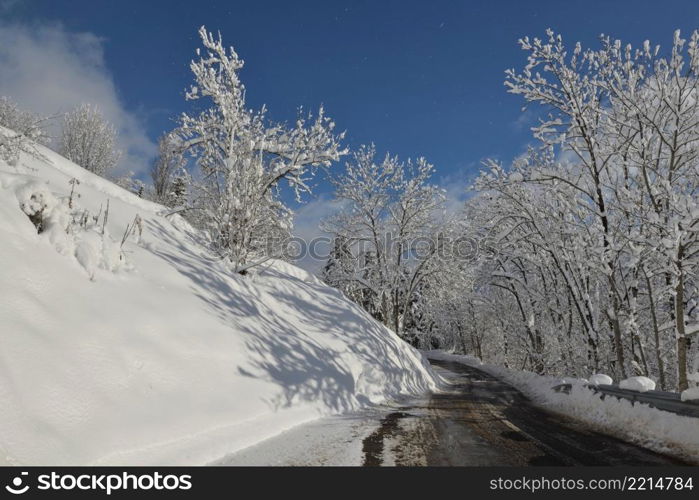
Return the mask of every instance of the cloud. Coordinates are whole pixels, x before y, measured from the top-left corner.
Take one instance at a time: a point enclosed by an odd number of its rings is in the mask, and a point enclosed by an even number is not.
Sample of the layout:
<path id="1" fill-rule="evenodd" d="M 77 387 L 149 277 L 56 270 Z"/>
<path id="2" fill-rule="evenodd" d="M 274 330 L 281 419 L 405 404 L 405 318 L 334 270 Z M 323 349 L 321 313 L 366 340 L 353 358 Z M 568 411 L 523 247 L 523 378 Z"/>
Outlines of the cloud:
<path id="1" fill-rule="evenodd" d="M 0 0 L 0 13 L 6 13 L 13 10 L 17 7 L 24 3 L 24 1 L 22 0 Z"/>
<path id="2" fill-rule="evenodd" d="M 457 170 L 440 177 L 436 180 L 436 184 L 444 190 L 446 195 L 445 208 L 448 215 L 457 215 L 463 208 L 466 201 L 475 194 L 471 189 L 481 167 L 480 163 L 474 162 L 470 162 Z"/>
<path id="3" fill-rule="evenodd" d="M 530 107 L 525 107 L 522 111 L 518 116 L 511 124 L 512 128 L 517 132 L 530 131 L 532 127 L 538 125 L 538 121 L 539 113 L 535 110 Z"/>
<path id="4" fill-rule="evenodd" d="M 9 96 L 22 107 L 43 115 L 54 115 L 66 112 L 85 102 L 98 105 L 106 119 L 113 123 L 119 134 L 118 143 L 124 154 L 118 168 L 120 172 L 132 170 L 138 174 L 146 171 L 150 160 L 155 153 L 157 147 L 147 136 L 144 124 L 134 112 L 127 110 L 120 99 L 112 77 L 105 65 L 103 45 L 104 40 L 92 33 L 69 33 L 61 24 L 49 24 L 29 25 L 0 23 L 0 95 Z"/>
<path id="5" fill-rule="evenodd" d="M 326 195 L 322 195 L 317 198 L 299 207 L 294 216 L 294 236 L 304 241 L 306 245 L 306 251 L 310 248 L 311 243 L 315 241 L 314 248 L 316 256 L 309 255 L 308 251 L 304 252 L 303 258 L 294 263 L 314 274 L 320 271 L 326 260 L 330 247 L 330 234 L 323 232 L 320 228 L 321 221 L 339 212 L 342 208 L 342 202 L 332 199 Z"/>

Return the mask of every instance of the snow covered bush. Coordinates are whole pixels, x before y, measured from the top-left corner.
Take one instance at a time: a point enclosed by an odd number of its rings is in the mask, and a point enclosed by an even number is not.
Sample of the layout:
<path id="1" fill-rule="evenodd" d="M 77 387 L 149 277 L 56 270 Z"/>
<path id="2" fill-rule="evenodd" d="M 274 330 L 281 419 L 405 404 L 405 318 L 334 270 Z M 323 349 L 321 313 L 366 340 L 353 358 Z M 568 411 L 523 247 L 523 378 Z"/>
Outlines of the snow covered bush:
<path id="1" fill-rule="evenodd" d="M 45 186 L 33 180 L 19 184 L 14 190 L 21 210 L 25 213 L 36 228 L 41 237 L 48 240 L 60 254 L 74 257 L 91 279 L 95 279 L 96 271 L 102 269 L 112 273 L 132 269 L 122 248 L 128 237 L 142 230 L 140 218 L 137 216 L 132 225 L 127 226 L 121 242 L 113 239 L 105 227 L 104 220 L 100 221 L 100 214 L 105 220 L 109 212 L 94 215 L 83 209 L 71 197 L 57 197 Z"/>
<path id="2" fill-rule="evenodd" d="M 197 50 L 198 59 L 190 65 L 196 81 L 186 94 L 187 99 L 208 102 L 210 106 L 196 115 L 183 114 L 179 128 L 175 131 L 181 151 L 189 152 L 195 159 L 200 171 L 199 180 L 191 186 L 192 208 L 186 214 L 194 224 L 208 233 L 212 248 L 231 264 L 232 269 L 241 273 L 272 258 L 282 257 L 291 229 L 291 212 L 280 196 L 281 182 L 286 181 L 298 200 L 312 191 L 309 182 L 318 167 L 328 166 L 346 152 L 338 144 L 344 135 L 333 133 L 334 125 L 321 108 L 317 116 L 300 115 L 293 127 L 268 122 L 265 109 L 256 112 L 246 108 L 244 87 L 237 74 L 244 65 L 233 48 L 225 49 L 220 37 L 216 38 L 202 26 L 199 32 L 205 50 Z"/>
<path id="3" fill-rule="evenodd" d="M 99 175 L 104 176 L 115 167 L 121 156 L 121 152 L 116 149 L 116 129 L 105 120 L 98 107 L 88 104 L 84 104 L 64 116 L 59 152 L 68 159 L 88 170 Z"/>

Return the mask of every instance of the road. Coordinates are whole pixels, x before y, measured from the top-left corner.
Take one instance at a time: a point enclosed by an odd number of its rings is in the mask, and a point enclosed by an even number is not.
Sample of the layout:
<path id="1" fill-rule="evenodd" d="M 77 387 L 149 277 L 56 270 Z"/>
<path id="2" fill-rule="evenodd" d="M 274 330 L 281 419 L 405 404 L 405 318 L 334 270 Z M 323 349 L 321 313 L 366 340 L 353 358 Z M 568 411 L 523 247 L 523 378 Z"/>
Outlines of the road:
<path id="1" fill-rule="evenodd" d="M 582 423 L 548 412 L 533 405 L 517 390 L 480 370 L 451 361 L 431 360 L 434 368 L 450 382 L 449 390 L 354 415 L 330 418 L 295 429 L 248 449 L 225 458 L 218 463 L 228 465 L 241 464 L 272 465 L 459 466 L 504 465 L 520 466 L 601 465 L 683 465 L 681 461 L 594 431 Z"/>

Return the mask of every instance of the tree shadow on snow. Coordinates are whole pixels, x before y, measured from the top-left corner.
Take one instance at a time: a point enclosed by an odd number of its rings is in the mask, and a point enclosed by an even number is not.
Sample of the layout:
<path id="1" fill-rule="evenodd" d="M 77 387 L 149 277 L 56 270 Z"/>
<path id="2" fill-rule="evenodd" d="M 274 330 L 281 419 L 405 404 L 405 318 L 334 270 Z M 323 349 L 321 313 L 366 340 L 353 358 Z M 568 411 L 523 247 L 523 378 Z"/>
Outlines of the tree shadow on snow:
<path id="1" fill-rule="evenodd" d="M 273 383 L 280 389 L 277 395 L 264 401 L 275 410 L 303 402 L 321 403 L 323 407 L 336 412 L 354 409 L 384 395 L 396 395 L 400 390 L 416 393 L 425 391 L 424 382 L 415 375 L 414 360 L 406 359 L 404 349 L 394 334 L 377 323 L 365 312 L 350 302 L 338 291 L 321 284 L 302 280 L 269 267 L 254 279 L 231 274 L 221 262 L 207 254 L 195 233 L 185 232 L 186 241 L 182 243 L 182 237 L 157 220 L 147 220 L 148 228 L 164 244 L 150 251 L 168 262 L 191 282 L 190 290 L 213 312 L 236 332 L 245 335 L 245 345 L 249 352 L 247 364 L 236 368 L 240 375 Z"/>

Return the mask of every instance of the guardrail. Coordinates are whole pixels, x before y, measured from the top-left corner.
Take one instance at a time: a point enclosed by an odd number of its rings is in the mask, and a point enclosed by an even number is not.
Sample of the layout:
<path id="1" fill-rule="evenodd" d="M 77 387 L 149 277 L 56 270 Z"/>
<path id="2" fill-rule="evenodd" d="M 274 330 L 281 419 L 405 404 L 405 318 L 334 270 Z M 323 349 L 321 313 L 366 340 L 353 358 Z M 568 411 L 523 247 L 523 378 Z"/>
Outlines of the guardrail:
<path id="1" fill-rule="evenodd" d="M 699 401 L 681 401 L 680 394 L 671 392 L 659 391 L 651 391 L 641 392 L 622 389 L 614 385 L 598 385 L 584 384 L 589 389 L 600 394 L 602 399 L 608 396 L 612 396 L 618 399 L 625 399 L 631 401 L 632 405 L 637 402 L 645 404 L 656 409 L 670 412 L 684 416 L 699 418 Z M 573 384 L 565 383 L 553 387 L 552 389 L 558 392 L 569 394 Z"/>

